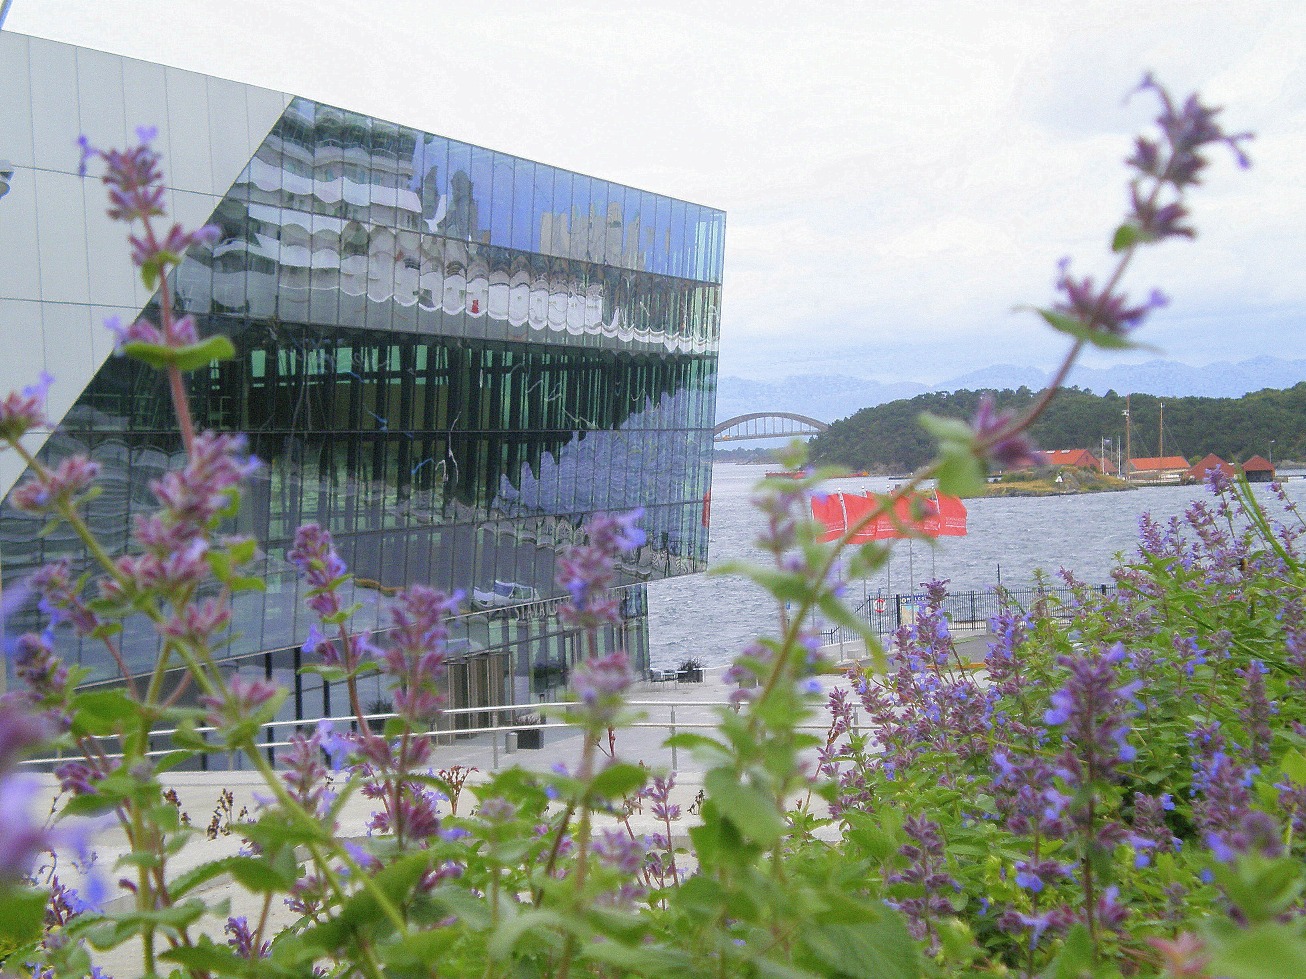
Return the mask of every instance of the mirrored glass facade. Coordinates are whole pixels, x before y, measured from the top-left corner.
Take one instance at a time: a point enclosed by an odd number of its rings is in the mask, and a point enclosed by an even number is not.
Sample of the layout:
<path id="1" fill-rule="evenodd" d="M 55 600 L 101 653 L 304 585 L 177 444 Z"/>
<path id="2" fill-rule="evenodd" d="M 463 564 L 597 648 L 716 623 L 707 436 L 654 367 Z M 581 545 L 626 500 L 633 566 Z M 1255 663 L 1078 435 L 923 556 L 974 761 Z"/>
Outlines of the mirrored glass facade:
<path id="1" fill-rule="evenodd" d="M 232 666 L 296 683 L 288 710 L 300 718 L 331 711 L 330 690 L 291 674 L 309 625 L 300 582 L 284 557 L 298 525 L 313 520 L 329 528 L 353 573 L 360 627 L 384 630 L 396 589 L 414 581 L 467 592 L 467 610 L 453 644 L 464 661 L 450 673 L 453 703 L 524 702 L 562 678 L 579 645 L 556 621 L 555 560 L 593 512 L 643 508 L 648 542 L 621 569 L 625 623 L 603 638 L 647 662 L 644 581 L 705 568 L 704 499 L 709 489 L 725 214 L 297 98 L 292 99 L 211 213 L 222 234 L 213 246 L 192 251 L 173 277 L 177 302 L 208 332 L 231 336 L 239 356 L 191 375 L 191 391 L 199 424 L 246 434 L 263 465 L 248 491 L 238 528 L 258 537 L 267 590 L 239 596 L 229 649 Z M 154 372 L 109 356 L 40 450 L 44 461 L 83 451 L 102 464 L 104 493 L 89 506 L 92 524 L 114 553 L 127 548 L 131 520 L 153 503 L 149 483 L 182 458 L 165 386 Z M 41 522 L 15 511 L 6 500 L 0 508 L 0 539 L 6 588 L 52 557 L 81 551 L 63 530 L 41 537 Z M 102 650 L 61 635 L 66 654 L 103 680 L 112 673 Z M 133 668 L 149 668 L 157 648 L 142 622 L 124 641 Z M 181 105 L 168 118 L 174 132 L 184 128 Z"/>

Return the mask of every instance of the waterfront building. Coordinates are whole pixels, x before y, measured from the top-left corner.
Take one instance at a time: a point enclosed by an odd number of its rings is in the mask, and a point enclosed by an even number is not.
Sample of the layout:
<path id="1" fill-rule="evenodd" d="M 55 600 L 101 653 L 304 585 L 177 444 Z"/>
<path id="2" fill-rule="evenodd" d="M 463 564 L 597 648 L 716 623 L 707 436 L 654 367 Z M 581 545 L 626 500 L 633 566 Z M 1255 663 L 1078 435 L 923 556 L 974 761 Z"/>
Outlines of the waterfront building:
<path id="1" fill-rule="evenodd" d="M 1184 482 L 1204 482 L 1208 471 L 1212 469 L 1217 470 L 1229 478 L 1236 478 L 1237 472 L 1235 467 L 1214 453 L 1210 453 L 1188 469 L 1184 478 Z"/>
<path id="2" fill-rule="evenodd" d="M 0 32 L 0 159 L 1 389 L 21 388 L 46 369 L 57 378 L 48 406 L 55 430 L 32 437 L 47 463 L 81 451 L 101 463 L 103 492 L 89 507 L 90 522 L 112 552 L 127 549 L 132 517 L 153 504 L 148 484 L 183 457 L 165 386 L 157 373 L 114 355 L 104 318 L 152 315 L 158 306 L 131 269 L 122 227 L 107 220 L 102 185 L 78 178 L 78 133 L 105 147 L 125 145 L 138 124 L 156 125 L 169 189 L 170 220 L 221 228 L 216 244 L 192 249 L 172 278 L 177 304 L 208 332 L 230 335 L 239 355 L 191 375 L 191 393 L 200 426 L 246 433 L 262 467 L 250 484 L 237 528 L 258 538 L 264 590 L 237 595 L 229 667 L 294 685 L 284 717 L 317 717 L 341 708 L 327 683 L 295 673 L 311 619 L 286 552 L 298 525 L 315 520 L 331 530 L 353 573 L 358 628 L 384 630 L 395 591 L 414 581 L 466 592 L 466 614 L 456 624 L 449 684 L 452 705 L 527 702 L 563 679 L 578 654 L 577 639 L 558 622 L 555 560 L 593 512 L 641 509 L 648 540 L 619 570 L 623 625 L 600 637 L 602 650 L 623 644 L 640 667 L 647 666 L 646 581 L 703 570 L 708 547 L 703 502 L 709 490 L 725 218 L 721 211 L 583 175 L 284 93 L 8 32 Z M 13 509 L 7 498 L 23 466 L 0 453 L 0 563 L 6 590 L 56 555 L 83 556 L 72 536 Z M 114 676 L 104 651 L 59 631 L 60 650 L 102 682 Z M 123 643 L 132 670 L 150 669 L 158 649 L 146 622 L 128 623 Z M 36 625 L 35 609 L 23 607 L 9 628 Z"/>
<path id="3" fill-rule="evenodd" d="M 1126 465 L 1127 478 L 1132 481 L 1158 483 L 1177 483 L 1183 479 L 1189 468 L 1188 460 L 1181 456 L 1161 456 L 1157 457 L 1136 457 L 1129 460 Z"/>
<path id="4" fill-rule="evenodd" d="M 1241 467 L 1249 482 L 1270 482 L 1276 480 L 1276 472 L 1272 463 L 1259 455 L 1253 455 L 1243 463 Z"/>
<path id="5" fill-rule="evenodd" d="M 1115 475 L 1115 465 L 1108 459 L 1100 459 L 1088 449 L 1060 449 L 1045 452 L 1045 466 L 1081 468 Z"/>

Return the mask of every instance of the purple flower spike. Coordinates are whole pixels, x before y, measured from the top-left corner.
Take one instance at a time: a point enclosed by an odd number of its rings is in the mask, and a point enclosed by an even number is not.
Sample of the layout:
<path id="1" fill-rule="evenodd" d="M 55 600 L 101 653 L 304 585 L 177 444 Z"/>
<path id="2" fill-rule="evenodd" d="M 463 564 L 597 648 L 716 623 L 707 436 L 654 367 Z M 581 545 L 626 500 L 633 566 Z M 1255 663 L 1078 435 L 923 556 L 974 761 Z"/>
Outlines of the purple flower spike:
<path id="1" fill-rule="evenodd" d="M 21 393 L 12 392 L 0 404 L 0 438 L 14 442 L 31 429 L 48 427 L 49 423 L 45 417 L 45 407 L 49 390 L 54 378 L 46 372 L 42 372 L 37 383 L 24 388 Z"/>
<path id="2" fill-rule="evenodd" d="M 645 533 L 635 525 L 644 513 L 641 509 L 622 515 L 597 515 L 586 523 L 589 544 L 569 548 L 558 560 L 557 582 L 568 592 L 569 599 L 560 609 L 560 617 L 565 624 L 586 629 L 596 628 L 605 624 L 619 624 L 621 618 L 618 603 L 611 593 L 617 559 L 645 543 Z"/>
<path id="3" fill-rule="evenodd" d="M 1124 336 L 1136 329 L 1151 311 L 1167 306 L 1168 299 L 1155 289 L 1143 304 L 1130 306 L 1125 295 L 1105 289 L 1096 289 L 1092 278 L 1075 279 L 1070 276 L 1068 262 L 1063 261 L 1056 287 L 1065 297 L 1053 306 L 1055 311 L 1077 321 L 1089 330 L 1117 336 Z"/>
<path id="4" fill-rule="evenodd" d="M 623 652 L 616 652 L 607 656 L 585 660 L 573 672 L 573 688 L 575 696 L 584 709 L 591 726 L 602 728 L 612 726 L 623 702 L 623 695 L 636 679 L 630 669 L 628 656 Z"/>

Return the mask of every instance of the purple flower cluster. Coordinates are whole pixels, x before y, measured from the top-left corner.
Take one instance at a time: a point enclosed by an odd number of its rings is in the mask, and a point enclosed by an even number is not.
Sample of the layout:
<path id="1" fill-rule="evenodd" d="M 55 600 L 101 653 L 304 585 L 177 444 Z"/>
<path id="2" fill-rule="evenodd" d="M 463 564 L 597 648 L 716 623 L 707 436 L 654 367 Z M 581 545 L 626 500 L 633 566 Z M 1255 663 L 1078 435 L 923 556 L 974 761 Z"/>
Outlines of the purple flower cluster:
<path id="1" fill-rule="evenodd" d="M 1030 436 L 1025 431 L 1011 431 L 1016 421 L 1016 414 L 1011 410 L 997 411 L 992 396 L 984 394 L 970 423 L 974 441 L 985 457 L 1005 468 L 1018 468 L 1043 464 L 1046 457 L 1038 448 Z"/>
<path id="2" fill-rule="evenodd" d="M 585 526 L 588 544 L 570 547 L 558 560 L 557 580 L 570 597 L 559 610 L 560 620 L 565 624 L 585 629 L 595 629 L 605 624 L 618 624 L 620 620 L 618 603 L 611 590 L 615 580 L 615 565 L 619 558 L 643 545 L 646 539 L 644 532 L 636 525 L 643 515 L 642 509 L 619 515 L 602 514 L 590 518 Z"/>
<path id="3" fill-rule="evenodd" d="M 159 154 L 150 145 L 157 136 L 157 128 L 141 126 L 136 129 L 138 144 L 125 150 L 102 150 L 93 146 L 85 135 L 80 137 L 81 157 L 79 172 L 84 177 L 91 161 L 98 158 L 104 165 L 102 181 L 108 189 L 110 218 L 130 224 L 139 221 L 145 226 L 145 234 L 129 236 L 133 262 L 140 268 L 166 254 L 179 258 L 191 245 L 215 242 L 221 230 L 215 226 L 207 226 L 189 233 L 175 223 L 160 239 L 151 228 L 151 219 L 165 215 L 164 202 L 166 195 Z"/>
<path id="4" fill-rule="evenodd" d="M 1230 149 L 1240 167 L 1247 168 L 1251 162 L 1240 145 L 1253 138 L 1251 133 L 1227 134 L 1215 119 L 1222 109 L 1204 106 L 1194 92 L 1179 106 L 1164 87 L 1148 72 L 1135 91 L 1153 91 L 1161 102 L 1162 110 L 1156 121 L 1163 139 L 1154 139 L 1141 136 L 1136 139 L 1134 154 L 1125 162 L 1141 174 L 1163 184 L 1170 184 L 1177 192 L 1200 183 L 1200 173 L 1210 163 L 1201 152 L 1210 145 L 1224 145 Z M 1186 234 L 1183 229 L 1171 234 Z"/>
<path id="5" fill-rule="evenodd" d="M 611 727 L 616 721 L 624 701 L 624 694 L 634 682 L 635 678 L 626 653 L 618 651 L 602 657 L 594 657 L 583 661 L 576 668 L 572 676 L 573 694 L 581 706 L 582 720 L 591 730 Z"/>
<path id="6" fill-rule="evenodd" d="M 947 872 L 945 848 L 938 824 L 924 816 L 912 815 L 905 820 L 903 829 L 910 841 L 899 848 L 898 855 L 908 861 L 907 868 L 888 875 L 887 884 L 909 884 L 914 896 L 895 899 L 892 903 L 906 916 L 909 931 L 918 940 L 927 941 L 931 955 L 937 952 L 939 944 L 936 921 L 941 918 L 951 916 L 955 909 L 950 895 L 961 890 L 960 884 Z"/>
<path id="7" fill-rule="evenodd" d="M 248 960 L 267 958 L 271 952 L 271 941 L 257 943 L 255 935 L 251 932 L 246 916 L 231 916 L 224 927 L 224 933 L 230 936 L 227 943 L 239 957 Z"/>
<path id="8" fill-rule="evenodd" d="M 987 750 L 987 733 L 991 723 L 991 700 L 969 671 L 962 670 L 944 612 L 945 582 L 926 582 L 926 606 L 911 625 L 902 627 L 896 637 L 896 668 L 885 683 L 870 681 L 858 685 L 859 696 L 883 749 L 879 765 L 888 774 L 925 752 L 955 753 L 962 760 L 978 757 Z M 947 784 L 955 777 L 955 772 L 941 771 L 940 778 Z"/>
<path id="9" fill-rule="evenodd" d="M 0 438 L 12 443 L 17 441 L 30 430 L 50 427 L 44 413 L 49 389 L 54 379 L 48 372 L 42 372 L 37 383 L 24 388 L 21 392 L 11 392 L 0 404 Z"/>
<path id="10" fill-rule="evenodd" d="M 276 684 L 262 679 L 248 680 L 238 675 L 232 677 L 226 687 L 225 695 L 203 695 L 198 698 L 198 703 L 207 709 L 206 721 L 219 729 L 229 725 L 239 725 L 258 715 L 261 709 L 277 695 L 280 689 Z"/>
<path id="11" fill-rule="evenodd" d="M 414 726 L 434 723 L 443 701 L 438 683 L 444 674 L 447 641 L 449 634 L 447 620 L 458 611 L 460 595 L 450 596 L 431 588 L 415 585 L 403 590 L 391 614 L 394 627 L 390 634 L 390 643 L 381 656 L 382 669 L 397 682 L 392 696 L 396 712 Z"/>
<path id="12" fill-rule="evenodd" d="M 1168 306 L 1168 298 L 1155 289 L 1144 303 L 1130 305 L 1127 297 L 1108 288 L 1098 289 L 1091 277 L 1076 279 L 1069 273 L 1069 259 L 1062 259 L 1055 288 L 1064 296 L 1053 307 L 1054 311 L 1070 318 L 1092 331 L 1118 336 L 1126 335 L 1140 325 L 1152 311 Z"/>
<path id="13" fill-rule="evenodd" d="M 1137 703 L 1135 696 L 1142 684 L 1137 681 L 1116 685 L 1116 667 L 1126 658 L 1123 646 L 1117 644 L 1106 650 L 1091 650 L 1080 656 L 1061 656 L 1057 661 L 1070 671 L 1065 685 L 1051 695 L 1051 707 L 1043 716 L 1046 724 L 1063 728 L 1064 749 L 1061 759 L 1071 783 L 1077 786 L 1112 780 L 1120 763 L 1134 761 L 1137 750 L 1127 741 L 1130 730 L 1129 720 Z"/>
<path id="14" fill-rule="evenodd" d="M 11 500 L 16 509 L 33 514 L 49 514 L 69 505 L 74 506 L 81 502 L 97 477 L 100 469 L 98 464 L 81 455 L 73 455 L 60 460 L 53 469 L 42 466 L 36 469 L 31 477 L 14 489 Z"/>

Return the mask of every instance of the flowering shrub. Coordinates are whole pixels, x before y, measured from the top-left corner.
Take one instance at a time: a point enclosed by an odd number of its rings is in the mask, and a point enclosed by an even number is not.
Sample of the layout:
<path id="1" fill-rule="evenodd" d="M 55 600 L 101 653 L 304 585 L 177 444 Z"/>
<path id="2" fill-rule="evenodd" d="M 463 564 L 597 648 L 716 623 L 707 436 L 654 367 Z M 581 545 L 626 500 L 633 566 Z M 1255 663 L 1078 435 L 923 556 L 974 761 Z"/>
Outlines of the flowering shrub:
<path id="1" fill-rule="evenodd" d="M 82 515 L 97 473 L 85 458 L 46 468 L 20 441 L 42 418 L 49 378 L 0 404 L 0 435 L 30 466 L 14 504 L 64 523 L 86 544 L 87 566 L 58 561 L 27 582 L 51 622 L 47 633 L 22 636 L 13 657 L 20 688 L 0 700 L 0 950 L 7 968 L 45 976 L 98 975 L 101 954 L 139 951 L 132 975 L 249 976 L 625 976 L 1208 975 L 1300 975 L 1306 944 L 1299 915 L 1306 814 L 1306 634 L 1299 521 L 1271 519 L 1244 485 L 1218 484 L 1219 501 L 1166 528 L 1144 521 L 1139 558 L 1121 570 L 1115 598 L 1079 588 L 1070 629 L 1045 608 L 1004 611 L 982 674 L 960 663 L 942 609 L 943 584 L 930 585 L 928 611 L 897 636 L 891 661 L 840 601 L 839 560 L 856 576 L 886 559 L 882 547 L 820 542 L 805 509 L 822 476 L 764 486 L 757 497 L 769 567 L 744 569 L 780 601 L 779 624 L 731 668 L 739 687 L 714 732 L 673 736 L 705 770 L 686 847 L 676 839 L 675 776 L 621 760 L 617 741 L 633 676 L 624 653 L 586 657 L 572 673 L 573 719 L 585 733 L 576 765 L 538 776 L 513 767 L 469 783 L 465 768 L 443 768 L 432 732 L 441 711 L 448 623 L 462 599 L 415 584 L 398 595 L 385 641 L 355 629 L 344 596 L 350 573 L 322 527 L 302 526 L 289 555 L 309 584 L 311 670 L 347 689 L 351 730 L 324 723 L 296 733 L 278 771 L 254 740 L 285 694 L 272 684 L 226 676 L 217 657 L 235 593 L 260 585 L 245 572 L 258 544 L 220 531 L 239 506 L 242 480 L 257 464 L 238 437 L 193 430 L 183 375 L 235 352 L 225 337 L 199 338 L 193 319 L 173 316 L 167 275 L 210 230 L 163 229 L 161 169 L 147 129 L 129 151 L 99 151 L 83 140 L 84 159 L 103 167 L 113 217 L 131 225 L 133 260 L 160 300 L 160 323 L 113 324 L 121 351 L 167 373 L 187 461 L 151 485 L 159 508 L 134 524 L 131 554 L 114 558 L 99 545 Z M 1061 267 L 1058 302 L 1040 315 L 1073 339 L 1058 384 L 1085 345 L 1122 347 L 1160 297 L 1130 304 L 1118 284 L 1138 247 L 1191 234 L 1184 201 L 1215 143 L 1243 152 L 1195 97 L 1178 106 L 1148 77 L 1141 88 L 1160 97 L 1159 136 L 1135 144 L 1129 214 L 1111 241 L 1119 260 L 1101 288 Z M 240 833 L 242 851 L 177 870 L 177 859 L 200 835 L 163 782 L 168 769 L 212 749 L 242 755 L 265 783 L 257 810 L 233 827 L 224 795 L 211 834 Z M 939 458 L 865 519 L 872 520 L 928 477 L 951 493 L 982 480 L 988 464 L 1036 458 L 1026 430 L 1056 385 L 1024 417 L 1004 416 L 985 403 L 969 425 L 927 418 L 940 442 Z M 614 619 L 614 562 L 642 541 L 638 514 L 598 517 L 558 565 L 567 622 L 591 639 Z M 806 623 L 812 610 L 865 632 L 875 665 L 829 695 L 830 730 L 823 740 L 799 729 L 821 706 L 815 675 L 829 670 Z M 121 689 L 88 691 L 52 651 L 55 628 L 98 641 L 123 672 Z M 17 770 L 23 757 L 57 747 L 73 758 L 57 771 L 64 794 L 55 821 L 33 818 L 33 782 Z M 125 619 L 152 622 L 163 650 L 148 676 L 131 676 L 120 644 Z M 117 867 L 96 868 L 75 816 L 114 824 L 130 848 Z M 83 893 L 34 868 L 41 854 L 59 850 L 90 864 Z M 378 732 L 360 698 L 359 679 L 380 675 L 394 713 Z M 343 809 L 356 794 L 372 803 L 366 833 L 349 839 Z M 209 904 L 198 889 L 227 874 L 231 900 Z M 149 733 L 173 728 L 176 751 L 153 757 Z M 639 836 L 629 817 L 646 806 L 658 829 Z M 616 814 L 616 828 L 597 828 L 599 813 Z"/>

